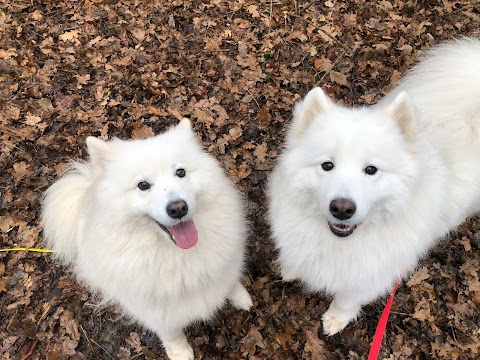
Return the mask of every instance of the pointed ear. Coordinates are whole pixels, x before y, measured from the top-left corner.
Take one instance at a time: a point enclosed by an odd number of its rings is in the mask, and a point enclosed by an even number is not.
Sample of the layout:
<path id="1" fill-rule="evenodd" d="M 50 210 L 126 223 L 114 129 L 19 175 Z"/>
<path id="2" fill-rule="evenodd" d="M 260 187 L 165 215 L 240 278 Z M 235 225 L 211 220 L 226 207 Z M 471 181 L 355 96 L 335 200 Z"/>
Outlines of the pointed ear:
<path id="1" fill-rule="evenodd" d="M 108 143 L 98 138 L 92 137 L 87 137 L 86 142 L 88 152 L 90 157 L 90 161 L 94 164 L 100 164 L 105 161 L 109 152 L 110 152 L 110 147 Z"/>
<path id="2" fill-rule="evenodd" d="M 416 128 L 416 120 L 414 107 L 410 97 L 406 92 L 400 92 L 390 104 L 387 108 L 388 114 L 393 117 L 400 129 L 405 138 L 410 141 L 414 139 L 415 132 Z"/>
<path id="3" fill-rule="evenodd" d="M 289 133 L 289 140 L 295 142 L 299 140 L 303 136 L 315 117 L 318 115 L 331 110 L 335 106 L 334 104 L 323 91 L 320 87 L 315 87 L 307 93 L 305 99 L 297 104 L 294 109 L 293 120 Z"/>
<path id="4" fill-rule="evenodd" d="M 183 118 L 176 126 L 182 129 L 189 130 L 191 131 L 192 130 L 192 126 L 191 121 L 187 118 Z"/>

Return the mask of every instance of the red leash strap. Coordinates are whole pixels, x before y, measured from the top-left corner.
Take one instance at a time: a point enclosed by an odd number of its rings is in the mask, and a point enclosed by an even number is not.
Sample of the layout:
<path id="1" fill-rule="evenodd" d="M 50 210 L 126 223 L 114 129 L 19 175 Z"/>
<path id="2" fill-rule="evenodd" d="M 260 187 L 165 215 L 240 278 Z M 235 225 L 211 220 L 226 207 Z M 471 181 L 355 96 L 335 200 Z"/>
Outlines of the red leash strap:
<path id="1" fill-rule="evenodd" d="M 394 297 L 397 290 L 403 278 L 400 278 L 393 289 L 389 299 L 383 311 L 377 326 L 372 343 L 368 356 L 368 360 L 376 360 L 378 357 L 385 331 Z"/>

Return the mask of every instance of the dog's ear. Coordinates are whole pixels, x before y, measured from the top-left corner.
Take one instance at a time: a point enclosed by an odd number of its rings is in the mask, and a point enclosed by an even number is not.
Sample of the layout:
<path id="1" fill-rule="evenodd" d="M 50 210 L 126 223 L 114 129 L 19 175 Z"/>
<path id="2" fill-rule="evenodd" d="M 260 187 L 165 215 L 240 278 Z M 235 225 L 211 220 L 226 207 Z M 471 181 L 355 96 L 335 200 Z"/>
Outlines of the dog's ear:
<path id="1" fill-rule="evenodd" d="M 183 118 L 176 126 L 182 129 L 189 130 L 191 131 L 192 130 L 192 126 L 191 121 L 187 118 Z"/>
<path id="2" fill-rule="evenodd" d="M 405 138 L 409 141 L 413 140 L 416 128 L 416 120 L 414 107 L 411 99 L 409 95 L 405 92 L 400 92 L 394 99 L 387 108 L 387 111 L 390 116 L 393 117 Z"/>
<path id="3" fill-rule="evenodd" d="M 89 136 L 86 140 L 87 149 L 89 154 L 91 163 L 96 164 L 94 165 L 100 164 L 105 161 L 110 150 L 108 143 L 98 138 Z"/>
<path id="4" fill-rule="evenodd" d="M 293 115 L 293 121 L 290 129 L 288 138 L 290 142 L 296 142 L 303 136 L 311 124 L 314 118 L 318 115 L 331 110 L 334 106 L 334 104 L 323 91 L 320 87 L 316 87 L 308 92 L 304 100 L 298 103 L 295 107 Z"/>

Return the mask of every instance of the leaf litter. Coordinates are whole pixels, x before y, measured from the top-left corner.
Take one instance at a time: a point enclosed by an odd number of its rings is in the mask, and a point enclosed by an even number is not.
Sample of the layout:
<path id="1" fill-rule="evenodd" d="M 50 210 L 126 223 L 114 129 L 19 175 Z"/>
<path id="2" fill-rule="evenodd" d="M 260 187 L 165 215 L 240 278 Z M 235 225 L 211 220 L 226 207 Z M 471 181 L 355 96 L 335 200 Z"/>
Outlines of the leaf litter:
<path id="1" fill-rule="evenodd" d="M 58 2 L 4 1 L 0 5 L 0 181 L 0 247 L 44 247 L 39 220 L 42 192 L 64 171 L 70 158 L 86 158 L 84 141 L 87 136 L 134 138 L 145 138 L 166 129 L 184 116 L 190 117 L 203 146 L 219 160 L 237 186 L 246 194 L 248 215 L 253 229 L 248 240 L 249 258 L 244 282 L 254 299 L 254 308 L 247 314 L 228 307 L 211 322 L 187 329 L 198 359 L 365 359 L 385 298 L 366 307 L 361 318 L 334 337 L 323 336 L 320 320 L 330 300 L 322 294 L 309 294 L 299 283 L 283 284 L 276 271 L 275 255 L 265 218 L 265 183 L 282 145 L 294 103 L 314 86 L 322 86 L 329 95 L 346 105 L 375 103 L 418 59 L 423 50 L 443 40 L 464 35 L 479 36 L 480 4 L 468 0 L 423 2 L 409 1 L 272 1 L 176 0 L 172 1 L 70 0 Z M 0 252 L 0 353 L 3 359 L 153 359 L 166 357 L 158 339 L 141 327 L 121 319 L 117 308 L 100 308 L 83 286 L 46 254 L 23 252 Z M 480 218 L 471 218 L 431 252 L 399 290 L 393 306 L 381 352 L 383 359 L 474 359 L 479 357 L 480 251 Z"/>

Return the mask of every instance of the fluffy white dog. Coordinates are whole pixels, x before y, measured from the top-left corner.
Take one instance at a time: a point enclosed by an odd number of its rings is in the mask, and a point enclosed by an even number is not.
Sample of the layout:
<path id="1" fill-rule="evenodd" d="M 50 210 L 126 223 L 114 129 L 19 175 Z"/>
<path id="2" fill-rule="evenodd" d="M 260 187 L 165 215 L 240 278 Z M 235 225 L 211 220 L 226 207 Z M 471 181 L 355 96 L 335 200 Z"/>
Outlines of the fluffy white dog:
<path id="1" fill-rule="evenodd" d="M 480 39 L 464 39 L 434 48 L 391 93 L 375 106 L 350 109 L 334 103 L 318 88 L 312 89 L 296 107 L 284 150 L 272 175 L 269 186 L 269 216 L 282 274 L 285 280 L 300 279 L 313 290 L 323 290 L 333 296 L 333 301 L 323 317 L 323 331 L 330 335 L 337 333 L 359 314 L 361 307 L 386 293 L 397 279 L 412 270 L 433 245 L 467 217 L 480 210 Z"/>
<path id="2" fill-rule="evenodd" d="M 117 139 L 107 142 L 91 137 L 86 140 L 90 159 L 89 163 L 73 162 L 71 170 L 46 191 L 43 210 L 44 233 L 47 245 L 58 251 L 57 256 L 65 263 L 72 264 L 75 272 L 90 288 L 100 292 L 105 300 L 119 304 L 127 314 L 158 334 L 171 360 L 193 359 L 193 351 L 181 329 L 194 321 L 208 319 L 228 300 L 237 308 L 248 310 L 253 302 L 239 280 L 243 268 L 246 232 L 246 225 L 241 197 L 212 156 L 203 151 L 196 140 L 189 121 L 185 118 L 180 124 L 161 135 L 149 139 L 124 141 Z"/>

